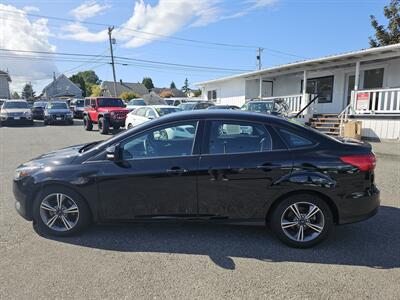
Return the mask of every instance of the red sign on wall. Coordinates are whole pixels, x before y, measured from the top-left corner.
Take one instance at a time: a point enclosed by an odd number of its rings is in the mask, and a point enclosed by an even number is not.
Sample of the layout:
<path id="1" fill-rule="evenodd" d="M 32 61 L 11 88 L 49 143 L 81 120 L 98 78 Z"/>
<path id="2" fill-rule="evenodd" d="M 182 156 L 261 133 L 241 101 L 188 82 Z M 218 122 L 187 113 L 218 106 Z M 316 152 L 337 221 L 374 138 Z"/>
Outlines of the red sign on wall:
<path id="1" fill-rule="evenodd" d="M 370 94 L 368 93 L 357 93 L 356 96 L 356 110 L 368 110 L 369 106 Z"/>

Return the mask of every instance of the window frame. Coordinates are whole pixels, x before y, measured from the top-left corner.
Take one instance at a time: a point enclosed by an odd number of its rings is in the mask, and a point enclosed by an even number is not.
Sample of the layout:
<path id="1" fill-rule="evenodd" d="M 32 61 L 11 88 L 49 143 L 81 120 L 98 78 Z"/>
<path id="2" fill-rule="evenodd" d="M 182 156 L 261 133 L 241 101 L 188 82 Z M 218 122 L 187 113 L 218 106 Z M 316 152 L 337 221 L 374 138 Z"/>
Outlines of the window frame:
<path id="1" fill-rule="evenodd" d="M 279 151 L 287 151 L 289 150 L 285 142 L 283 141 L 281 136 L 274 131 L 274 135 L 270 130 L 274 130 L 273 125 L 268 123 L 256 121 L 251 121 L 247 120 L 230 118 L 228 119 L 211 119 L 206 119 L 204 125 L 204 134 L 202 143 L 201 148 L 201 156 L 219 156 L 223 155 L 226 156 L 235 155 L 262 154 L 274 152 Z M 264 128 L 271 138 L 272 145 L 272 149 L 268 151 L 262 151 L 254 152 L 254 151 L 230 153 L 209 153 L 209 145 L 211 134 L 211 125 L 213 121 L 222 122 L 240 122 L 253 124 L 262 126 Z M 274 149 L 274 143 L 273 136 L 277 136 L 281 141 L 286 148 L 284 149 Z"/>
<path id="2" fill-rule="evenodd" d="M 333 75 L 329 75 L 327 76 L 323 76 L 311 78 L 307 78 L 307 84 L 309 80 L 310 81 L 324 79 L 331 78 L 332 80 L 332 89 L 330 95 L 331 100 L 329 101 L 324 101 L 326 100 L 321 101 L 318 97 L 318 103 L 324 104 L 325 103 L 333 103 L 333 95 L 335 80 L 335 76 Z M 301 81 L 300 88 L 300 93 L 304 92 L 303 91 L 303 80 L 304 82 L 303 78 Z M 307 86 L 306 87 L 307 89 Z"/>
<path id="3" fill-rule="evenodd" d="M 299 129 L 286 126 L 281 126 L 273 125 L 275 126 L 271 126 L 276 133 L 289 151 L 294 151 L 306 149 L 311 149 L 316 147 L 320 144 L 319 143 L 316 139 L 308 137 L 309 136 L 305 137 L 303 133 L 299 132 L 300 131 Z M 280 130 L 284 130 L 290 133 L 290 132 L 303 138 L 310 141 L 312 143 L 309 145 L 302 146 L 300 147 L 291 147 L 283 136 Z"/>

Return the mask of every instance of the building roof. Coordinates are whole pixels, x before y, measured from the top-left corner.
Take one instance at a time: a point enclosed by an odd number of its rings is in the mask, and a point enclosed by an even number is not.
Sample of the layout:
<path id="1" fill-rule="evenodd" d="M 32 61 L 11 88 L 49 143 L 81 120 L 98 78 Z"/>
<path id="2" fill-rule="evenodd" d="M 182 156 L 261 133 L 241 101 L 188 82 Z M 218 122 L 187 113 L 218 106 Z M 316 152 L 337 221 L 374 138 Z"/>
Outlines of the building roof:
<path id="1" fill-rule="evenodd" d="M 68 78 L 66 75 L 62 74 L 61 74 L 54 79 L 48 84 L 43 88 L 42 93 L 43 93 L 53 85 L 59 80 L 62 78 L 66 79 L 70 84 L 75 86 L 80 90 L 82 91 L 82 89 Z M 64 92 L 61 94 L 65 94 L 65 90 Z"/>
<path id="2" fill-rule="evenodd" d="M 8 72 L 4 71 L 1 71 L 0 69 L 0 76 L 5 76 L 9 82 L 11 82 L 11 78 Z"/>
<path id="3" fill-rule="evenodd" d="M 121 82 L 116 82 L 116 95 L 118 96 L 122 94 L 124 92 L 132 92 L 138 95 L 138 96 L 142 96 L 148 94 L 149 92 L 145 86 L 143 84 L 139 83 L 133 83 L 125 82 L 119 81 Z M 103 81 L 101 85 L 102 95 L 107 96 L 113 96 L 114 94 L 114 82 L 112 81 Z"/>
<path id="4" fill-rule="evenodd" d="M 174 88 L 173 89 L 167 88 L 153 88 L 152 91 L 159 95 L 164 91 L 170 91 L 174 98 L 175 97 L 186 98 L 187 96 L 182 90 Z"/>
<path id="5" fill-rule="evenodd" d="M 299 61 L 255 71 L 238 74 L 236 75 L 219 78 L 212 80 L 195 83 L 196 86 L 203 86 L 209 84 L 240 78 L 253 77 L 288 71 L 300 68 L 311 68 L 321 66 L 330 63 L 343 63 L 350 60 L 357 60 L 361 62 L 382 57 L 400 57 L 400 43 L 392 45 L 380 47 L 364 49 L 345 53 L 321 57 L 321 58 Z"/>
<path id="6" fill-rule="evenodd" d="M 149 105 L 166 105 L 166 102 L 154 92 L 150 92 L 149 94 L 145 95 L 142 97 L 146 104 Z"/>

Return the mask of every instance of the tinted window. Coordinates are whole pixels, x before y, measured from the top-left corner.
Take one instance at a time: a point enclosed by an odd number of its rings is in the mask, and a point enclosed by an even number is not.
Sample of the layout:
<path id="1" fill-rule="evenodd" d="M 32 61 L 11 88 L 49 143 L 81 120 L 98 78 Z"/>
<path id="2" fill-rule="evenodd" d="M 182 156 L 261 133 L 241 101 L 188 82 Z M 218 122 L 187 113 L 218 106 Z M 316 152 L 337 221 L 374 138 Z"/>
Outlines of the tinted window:
<path id="1" fill-rule="evenodd" d="M 35 102 L 33 105 L 34 108 L 39 107 L 45 107 L 46 106 L 46 102 Z"/>
<path id="2" fill-rule="evenodd" d="M 167 108 L 163 108 L 165 107 L 161 108 L 158 107 L 156 108 L 155 109 L 159 115 L 160 116 L 161 116 L 172 113 L 181 111 L 181 109 L 175 107 Z"/>
<path id="3" fill-rule="evenodd" d="M 245 122 L 227 121 L 211 121 L 209 145 L 209 154 L 216 154 L 240 153 L 251 152 L 260 152 L 272 150 L 272 141 L 271 136 L 264 126 L 260 124 L 249 123 Z"/>
<path id="4" fill-rule="evenodd" d="M 196 103 L 182 103 L 184 104 L 180 104 L 179 107 L 180 108 L 183 110 L 191 110 L 195 107 Z"/>
<path id="5" fill-rule="evenodd" d="M 3 108 L 8 109 L 21 109 L 28 108 L 28 103 L 23 101 L 7 101 L 3 104 Z"/>
<path id="6" fill-rule="evenodd" d="M 79 100 L 75 102 L 75 105 L 78 107 L 83 107 L 84 105 L 84 101 L 83 100 Z"/>
<path id="7" fill-rule="evenodd" d="M 271 112 L 274 110 L 274 104 L 271 100 L 271 102 L 250 102 L 242 109 L 254 112 L 266 113 L 270 113 Z"/>
<path id="8" fill-rule="evenodd" d="M 191 155 L 196 132 L 197 122 L 187 122 L 183 123 L 179 123 L 172 125 L 159 127 L 131 139 L 122 144 L 122 155 L 124 159 L 146 158 L 159 157 L 175 157 Z"/>
<path id="9" fill-rule="evenodd" d="M 280 129 L 282 130 L 279 130 L 283 138 L 286 142 L 290 148 L 296 148 L 301 147 L 308 146 L 313 144 L 313 142 L 307 139 L 292 132 L 286 130 Z"/>

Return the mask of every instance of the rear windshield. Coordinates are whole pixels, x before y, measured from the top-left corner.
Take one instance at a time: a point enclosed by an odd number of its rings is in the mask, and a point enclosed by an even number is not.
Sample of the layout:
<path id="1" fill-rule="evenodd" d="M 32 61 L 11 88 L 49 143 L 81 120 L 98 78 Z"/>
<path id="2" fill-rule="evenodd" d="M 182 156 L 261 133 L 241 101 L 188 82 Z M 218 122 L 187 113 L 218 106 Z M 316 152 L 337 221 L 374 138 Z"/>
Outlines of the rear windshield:
<path id="1" fill-rule="evenodd" d="M 181 109 L 173 107 L 169 108 L 155 108 L 159 115 L 160 116 L 161 116 L 172 113 L 182 111 Z"/>
<path id="2" fill-rule="evenodd" d="M 129 105 L 146 106 L 146 102 L 145 104 L 144 100 L 138 99 L 136 100 L 131 100 L 129 103 Z"/>
<path id="3" fill-rule="evenodd" d="M 23 101 L 13 102 L 14 101 L 9 102 L 7 101 L 3 104 L 3 108 L 10 109 L 21 109 L 28 108 L 28 103 Z"/>
<path id="4" fill-rule="evenodd" d="M 184 110 L 189 110 L 194 108 L 196 104 L 197 103 L 182 103 L 184 104 L 180 104 L 179 107 L 180 108 Z"/>
<path id="5" fill-rule="evenodd" d="M 68 107 L 66 103 L 62 102 L 57 102 L 51 103 L 52 102 L 48 103 L 47 108 L 48 109 L 67 109 Z"/>
<path id="6" fill-rule="evenodd" d="M 98 100 L 98 106 L 101 107 L 123 107 L 125 106 L 122 100 L 121 99 L 111 98 L 101 98 L 99 99 Z"/>
<path id="7" fill-rule="evenodd" d="M 254 112 L 268 113 L 269 112 L 273 111 L 274 107 L 274 103 L 272 102 L 251 102 L 253 103 L 248 103 L 247 110 Z"/>

